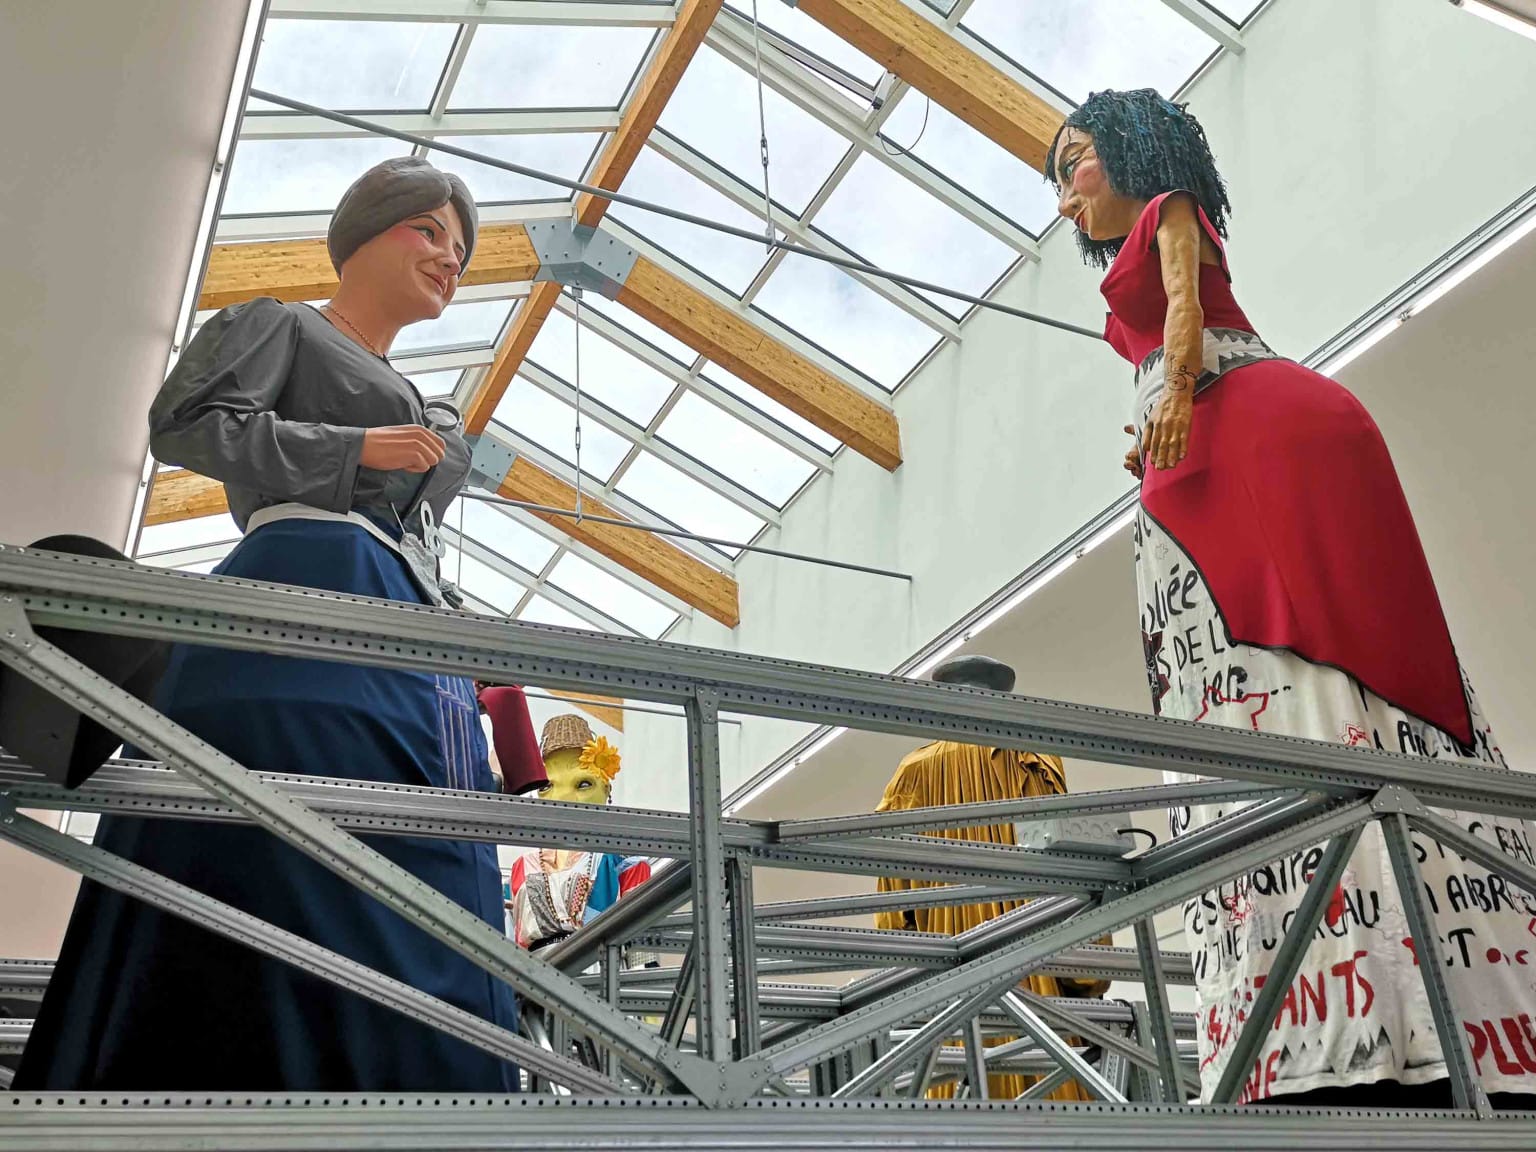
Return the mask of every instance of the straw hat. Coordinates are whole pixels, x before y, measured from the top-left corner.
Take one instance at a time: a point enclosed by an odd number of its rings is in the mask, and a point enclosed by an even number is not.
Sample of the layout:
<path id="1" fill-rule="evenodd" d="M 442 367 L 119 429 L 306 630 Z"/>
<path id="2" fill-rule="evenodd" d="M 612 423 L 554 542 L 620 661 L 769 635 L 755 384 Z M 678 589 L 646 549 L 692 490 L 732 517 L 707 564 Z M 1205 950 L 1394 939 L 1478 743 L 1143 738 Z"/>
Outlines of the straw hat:
<path id="1" fill-rule="evenodd" d="M 545 724 L 540 743 L 541 755 L 546 759 L 555 752 L 566 749 L 582 750 L 595 739 L 590 726 L 586 720 L 575 714 L 556 715 Z"/>

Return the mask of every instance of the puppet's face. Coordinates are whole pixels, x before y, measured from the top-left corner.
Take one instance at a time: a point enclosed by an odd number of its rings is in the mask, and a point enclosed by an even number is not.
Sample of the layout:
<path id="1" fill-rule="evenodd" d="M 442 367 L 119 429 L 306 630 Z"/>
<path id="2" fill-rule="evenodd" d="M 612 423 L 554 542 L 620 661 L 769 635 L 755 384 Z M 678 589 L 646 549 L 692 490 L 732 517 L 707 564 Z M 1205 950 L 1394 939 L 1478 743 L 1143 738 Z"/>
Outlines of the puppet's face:
<path id="1" fill-rule="evenodd" d="M 1115 191 L 1095 148 L 1092 134 L 1079 128 L 1069 127 L 1063 131 L 1057 146 L 1055 179 L 1059 190 L 1058 213 L 1094 241 L 1110 240 L 1127 235 L 1139 214 L 1141 205 Z"/>
<path id="2" fill-rule="evenodd" d="M 348 259 L 341 272 L 345 281 L 365 283 L 379 298 L 381 309 L 405 324 L 438 318 L 454 297 L 459 281 L 465 249 L 463 226 L 451 202 L 402 221 L 367 241 Z"/>
<path id="3" fill-rule="evenodd" d="M 580 763 L 581 749 L 569 748 L 553 751 L 545 758 L 544 763 L 548 784 L 536 792 L 539 798 L 548 800 L 600 804 L 608 804 L 610 797 L 610 781 L 597 769 L 584 766 Z"/>

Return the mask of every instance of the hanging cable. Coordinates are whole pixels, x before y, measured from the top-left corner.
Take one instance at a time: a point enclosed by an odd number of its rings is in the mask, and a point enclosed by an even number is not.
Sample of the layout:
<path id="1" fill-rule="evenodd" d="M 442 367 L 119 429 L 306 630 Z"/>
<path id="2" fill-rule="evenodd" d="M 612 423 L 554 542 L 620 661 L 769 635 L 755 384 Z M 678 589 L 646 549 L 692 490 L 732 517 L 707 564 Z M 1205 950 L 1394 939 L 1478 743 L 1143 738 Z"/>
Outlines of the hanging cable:
<path id="1" fill-rule="evenodd" d="M 760 152 L 763 177 L 765 233 L 767 250 L 771 254 L 777 237 L 772 218 L 772 203 L 770 183 L 770 153 L 766 125 L 765 94 L 762 67 L 761 40 L 757 0 L 752 0 L 752 26 L 760 131 Z"/>
<path id="2" fill-rule="evenodd" d="M 582 288 L 577 286 L 571 289 L 574 297 L 575 337 L 574 368 L 575 384 L 575 414 L 574 437 L 575 463 L 575 519 L 578 524 L 583 520 L 582 466 L 582 381 L 581 360 Z"/>
<path id="3" fill-rule="evenodd" d="M 397 129 L 375 122 L 252 88 L 251 97 L 374 134 L 424 146 L 438 152 L 656 214 L 724 234 L 761 243 L 763 235 L 646 200 Z M 776 238 L 771 246 L 783 251 L 980 307 L 1100 341 L 1104 339 L 1102 332 L 1007 305 L 997 301 L 877 267 L 862 259 L 847 258 Z"/>
<path id="4" fill-rule="evenodd" d="M 925 109 L 922 123 L 918 135 L 910 145 L 903 146 L 882 134 L 878 138 L 884 151 L 890 156 L 903 155 L 911 155 L 921 141 L 925 134 L 928 126 L 932 103 L 931 98 L 925 96 Z"/>

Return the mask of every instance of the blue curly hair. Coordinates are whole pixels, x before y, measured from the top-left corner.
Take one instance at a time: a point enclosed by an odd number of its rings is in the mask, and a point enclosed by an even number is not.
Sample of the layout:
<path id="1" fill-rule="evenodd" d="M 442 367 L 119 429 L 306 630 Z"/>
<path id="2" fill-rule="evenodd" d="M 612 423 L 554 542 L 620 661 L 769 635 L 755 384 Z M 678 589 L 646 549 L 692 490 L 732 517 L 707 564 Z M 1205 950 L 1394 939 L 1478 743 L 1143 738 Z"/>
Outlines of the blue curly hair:
<path id="1" fill-rule="evenodd" d="M 1111 188 L 1119 195 L 1148 200 L 1168 191 L 1187 190 L 1193 194 L 1219 234 L 1225 238 L 1231 205 L 1202 127 L 1185 105 L 1172 103 L 1151 88 L 1125 91 L 1104 90 L 1094 93 L 1069 115 L 1053 141 L 1046 158 L 1046 178 L 1059 190 L 1056 157 L 1061 135 L 1069 126 L 1090 133 Z M 1120 249 L 1124 238 L 1096 241 L 1079 232 L 1078 246 L 1086 263 L 1106 269 Z"/>

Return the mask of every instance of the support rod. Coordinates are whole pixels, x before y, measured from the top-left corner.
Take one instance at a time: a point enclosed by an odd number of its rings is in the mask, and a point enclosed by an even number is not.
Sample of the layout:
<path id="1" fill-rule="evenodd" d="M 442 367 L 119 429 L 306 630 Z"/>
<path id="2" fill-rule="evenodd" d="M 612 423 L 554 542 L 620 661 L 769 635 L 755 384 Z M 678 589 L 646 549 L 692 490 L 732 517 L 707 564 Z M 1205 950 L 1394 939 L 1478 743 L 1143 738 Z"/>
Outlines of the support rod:
<path id="1" fill-rule="evenodd" d="M 1161 956 L 1153 919 L 1150 914 L 1135 922 L 1135 937 L 1141 962 L 1152 1044 L 1158 1059 L 1158 1072 L 1162 1098 L 1168 1103 L 1185 1103 L 1180 1079 L 1177 1040 L 1173 1029 L 1161 963 Z"/>
<path id="2" fill-rule="evenodd" d="M 387 904 L 416 926 L 524 994 L 580 1021 L 583 1027 L 622 1050 L 638 1066 L 669 1081 L 678 1082 L 683 1068 L 697 1069 L 685 1056 L 670 1050 L 622 1013 L 589 997 L 577 983 L 524 952 L 497 930 L 390 860 L 286 795 L 36 634 L 18 604 L 0 601 L 0 661 L 107 727 L 119 737 L 149 751 L 325 867 Z"/>
<path id="3" fill-rule="evenodd" d="M 735 227 L 614 191 L 408 132 L 253 88 L 250 96 L 374 134 L 394 138 L 423 149 L 440 152 L 667 217 L 727 235 L 763 244 L 767 238 L 761 233 Z M 1085 327 L 1047 317 L 909 276 L 883 270 L 862 260 L 845 258 L 777 238 L 767 241 L 774 248 L 917 289 L 1101 341 L 1102 334 Z"/>
<path id="4" fill-rule="evenodd" d="M 780 821 L 775 830 L 780 841 L 950 830 L 1030 819 L 1060 813 L 1076 816 L 1149 810 L 1185 803 L 1213 803 L 1225 800 L 1270 798 L 1275 790 L 1260 785 L 1223 781 L 1213 781 L 958 804 L 852 816 Z"/>
<path id="5" fill-rule="evenodd" d="M 692 942 L 695 953 L 697 985 L 697 1046 L 706 1061 L 728 1060 L 730 1019 L 727 974 L 726 858 L 720 830 L 721 793 L 717 695 L 708 689 L 698 689 L 685 706 L 688 726 L 688 765 L 693 871 L 692 906 L 694 921 Z"/>
<path id="6" fill-rule="evenodd" d="M 1332 839 L 1307 888 L 1305 894 L 1274 958 L 1264 984 L 1250 1009 L 1212 1097 L 1212 1103 L 1224 1104 L 1235 1103 L 1250 1068 L 1260 1056 L 1265 1040 L 1271 1035 L 1276 1017 L 1313 939 L 1326 907 L 1359 840 L 1362 829 L 1358 827 Z"/>
<path id="7" fill-rule="evenodd" d="M 553 515 L 657 535 L 691 540 L 732 550 L 758 553 L 775 557 L 910 582 L 914 579 L 910 574 L 849 562 L 702 535 L 668 525 L 645 523 L 554 506 L 512 499 L 495 494 L 466 488 L 460 493 L 461 497 L 495 505 L 548 515 Z"/>
<path id="8" fill-rule="evenodd" d="M 1423 879 L 1415 855 L 1406 818 L 1399 810 L 1383 814 L 1381 826 L 1405 914 L 1416 949 L 1417 965 L 1432 1013 L 1454 1099 L 1459 1109 L 1469 1110 L 1484 1118 L 1492 1116 L 1492 1106 L 1478 1079 L 1465 1034 L 1444 973 L 1444 961 L 1434 921 L 1426 901 Z"/>
<path id="9" fill-rule="evenodd" d="M 1125 1103 L 1125 1097 L 1054 1031 L 1048 1023 L 1038 1016 L 1016 992 L 1007 992 L 999 999 L 999 1006 L 1016 1020 L 1024 1031 L 1054 1060 L 1064 1069 L 1094 1098 L 1117 1103 Z"/>

